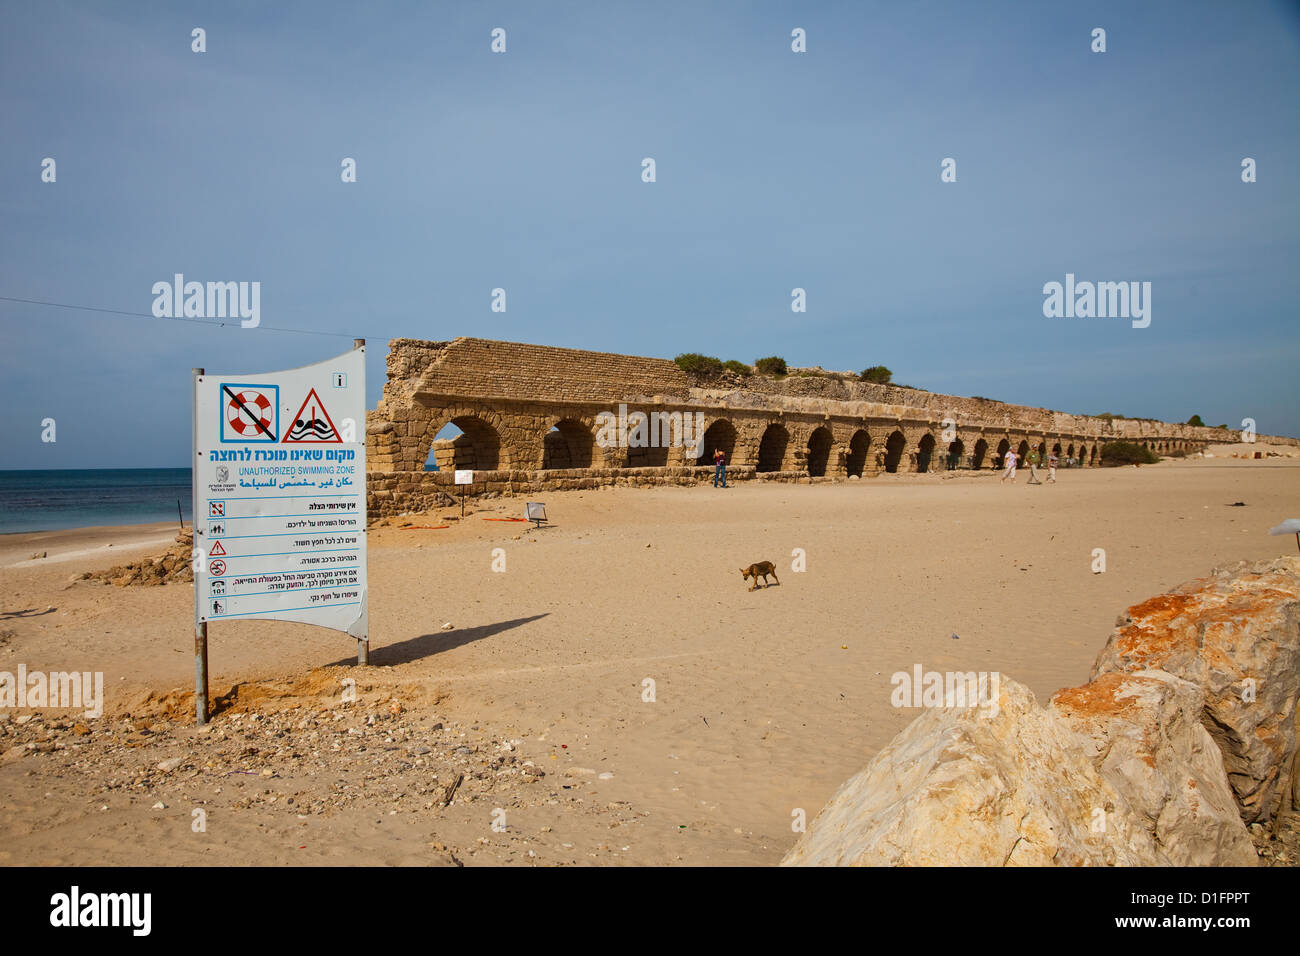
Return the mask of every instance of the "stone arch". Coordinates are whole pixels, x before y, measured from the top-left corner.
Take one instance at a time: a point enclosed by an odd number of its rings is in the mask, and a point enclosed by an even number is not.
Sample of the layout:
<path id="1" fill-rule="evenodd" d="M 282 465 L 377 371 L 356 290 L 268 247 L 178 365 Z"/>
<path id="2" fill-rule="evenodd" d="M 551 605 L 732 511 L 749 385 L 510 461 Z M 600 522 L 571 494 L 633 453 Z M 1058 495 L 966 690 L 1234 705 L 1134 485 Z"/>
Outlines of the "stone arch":
<path id="1" fill-rule="evenodd" d="M 925 473 L 929 471 L 936 443 L 933 435 L 927 432 L 920 437 L 917 444 L 916 471 L 920 473 Z"/>
<path id="2" fill-rule="evenodd" d="M 669 448 L 661 446 L 628 447 L 627 468 L 662 467 L 666 467 L 668 463 Z"/>
<path id="3" fill-rule="evenodd" d="M 965 448 L 964 442 L 960 439 L 956 439 L 948 444 L 946 467 L 949 470 L 954 470 L 962 467 Z"/>
<path id="4" fill-rule="evenodd" d="M 571 418 L 565 418 L 555 422 L 543 438 L 543 452 L 542 469 L 586 468 L 599 467 L 603 462 L 603 452 L 597 446 L 595 437 L 590 428 L 582 422 Z"/>
<path id="5" fill-rule="evenodd" d="M 833 441 L 831 429 L 825 426 L 819 426 L 810 434 L 807 445 L 807 470 L 810 477 L 825 477 L 828 467 Z"/>
<path id="6" fill-rule="evenodd" d="M 901 431 L 895 430 L 888 436 L 885 449 L 885 472 L 890 473 L 898 473 L 899 465 L 907 444 L 905 436 Z"/>
<path id="7" fill-rule="evenodd" d="M 1010 442 L 1008 438 L 1003 438 L 999 443 L 997 447 L 997 453 L 991 466 L 995 470 L 1005 466 L 1005 455 L 1010 449 Z"/>
<path id="8" fill-rule="evenodd" d="M 487 471 L 510 469 L 512 455 L 501 439 L 500 421 L 492 414 L 454 413 L 444 419 L 431 421 L 421 442 L 421 448 L 427 439 L 426 463 L 431 457 L 441 470 L 445 466 L 449 469 Z M 448 425 L 452 425 L 462 432 L 450 441 L 450 448 L 435 449 L 435 436 Z"/>
<path id="9" fill-rule="evenodd" d="M 976 441 L 973 452 L 972 459 L 972 467 L 977 470 L 981 468 L 988 453 L 988 443 L 986 439 L 982 437 Z"/>
<path id="10" fill-rule="evenodd" d="M 1081 443 L 1078 447 L 1078 453 L 1077 457 L 1080 466 L 1086 466 L 1088 463 L 1088 445 Z"/>
<path id="11" fill-rule="evenodd" d="M 783 424 L 774 422 L 769 424 L 763 432 L 759 447 L 756 468 L 756 472 L 774 472 L 783 470 L 789 443 L 789 433 Z"/>
<path id="12" fill-rule="evenodd" d="M 864 475 L 870 447 L 870 435 L 866 429 L 858 429 L 853 434 L 849 443 L 849 453 L 847 459 L 847 474 L 851 476 L 855 475 L 860 477 Z"/>
<path id="13" fill-rule="evenodd" d="M 1052 453 L 1059 458 L 1063 456 L 1062 447 L 1060 442 L 1056 442 L 1052 447 Z"/>
<path id="14" fill-rule="evenodd" d="M 1037 448 L 1040 463 L 1045 462 L 1047 451 L 1047 445 L 1045 440 L 1041 440 Z"/>
<path id="15" fill-rule="evenodd" d="M 1066 459 L 1073 459 L 1075 454 L 1075 445 L 1071 442 L 1068 446 L 1066 454 Z"/>
<path id="16" fill-rule="evenodd" d="M 626 452 L 625 467 L 632 468 L 666 467 L 669 462 L 670 447 L 662 443 L 662 426 L 656 427 L 656 419 L 652 417 L 652 410 L 636 409 L 627 412 L 627 443 L 623 450 Z"/>
<path id="17" fill-rule="evenodd" d="M 696 465 L 714 467 L 714 452 L 721 450 L 728 465 L 734 462 L 737 439 L 737 430 L 729 420 L 720 418 L 712 422 L 705 431 L 700 444 L 701 454 L 695 461 Z"/>
<path id="18" fill-rule="evenodd" d="M 1027 440 L 1022 440 L 1017 447 L 1016 451 L 1018 467 L 1026 465 L 1026 459 L 1031 447 Z"/>

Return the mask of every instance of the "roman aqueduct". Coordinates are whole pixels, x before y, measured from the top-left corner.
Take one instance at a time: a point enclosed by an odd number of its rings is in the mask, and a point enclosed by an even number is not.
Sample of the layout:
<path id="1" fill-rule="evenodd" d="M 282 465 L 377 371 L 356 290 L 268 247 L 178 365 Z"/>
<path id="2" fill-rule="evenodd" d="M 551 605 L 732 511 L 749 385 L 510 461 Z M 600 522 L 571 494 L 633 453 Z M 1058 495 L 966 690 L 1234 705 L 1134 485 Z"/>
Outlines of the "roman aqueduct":
<path id="1" fill-rule="evenodd" d="M 475 477 L 470 493 L 517 493 L 618 484 L 689 484 L 709 477 L 715 448 L 727 454 L 729 480 L 807 481 L 862 478 L 888 473 L 996 468 L 1006 450 L 1050 452 L 1095 467 L 1105 443 L 1121 439 L 1146 444 L 1158 453 L 1191 453 L 1211 442 L 1236 441 L 1236 432 L 1143 420 L 1097 418 L 819 375 L 732 377 L 723 381 L 695 378 L 667 360 L 459 337 L 449 343 L 401 339 L 390 341 L 387 382 L 379 406 L 366 417 L 369 511 L 374 518 L 444 504 L 453 488 L 452 469 L 472 469 Z M 631 413 L 702 414 L 705 430 L 699 459 L 688 459 L 686 447 L 604 447 L 597 440 L 600 413 L 617 414 L 621 404 Z M 453 440 L 434 440 L 449 422 L 463 433 Z M 1296 439 L 1267 439 L 1290 445 Z M 425 469 L 431 459 L 440 470 Z"/>

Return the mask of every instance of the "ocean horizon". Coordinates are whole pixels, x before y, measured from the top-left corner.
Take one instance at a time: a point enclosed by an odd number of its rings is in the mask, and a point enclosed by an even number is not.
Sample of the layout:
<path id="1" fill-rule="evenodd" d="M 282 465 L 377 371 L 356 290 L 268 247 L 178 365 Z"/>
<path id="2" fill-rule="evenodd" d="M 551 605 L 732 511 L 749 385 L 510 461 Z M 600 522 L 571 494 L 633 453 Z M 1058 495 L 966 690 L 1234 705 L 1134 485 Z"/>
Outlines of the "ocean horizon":
<path id="1" fill-rule="evenodd" d="M 125 468 L 121 469 L 41 469 L 0 471 L 0 534 L 46 531 L 95 526 L 139 524 L 178 520 L 178 499 L 187 527 L 192 523 L 191 468 Z"/>

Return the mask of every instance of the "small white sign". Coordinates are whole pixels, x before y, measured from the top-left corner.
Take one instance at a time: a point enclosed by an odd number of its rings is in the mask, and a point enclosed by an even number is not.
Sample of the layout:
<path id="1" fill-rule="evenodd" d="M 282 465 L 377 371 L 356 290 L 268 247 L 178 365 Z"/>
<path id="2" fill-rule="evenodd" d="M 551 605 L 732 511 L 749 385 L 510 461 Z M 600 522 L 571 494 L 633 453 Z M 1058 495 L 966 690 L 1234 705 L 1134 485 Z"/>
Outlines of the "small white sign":
<path id="1" fill-rule="evenodd" d="M 455 470 L 454 475 L 454 483 L 457 485 L 469 485 L 473 483 L 473 470 Z"/>
<path id="2" fill-rule="evenodd" d="M 547 520 L 544 503 L 535 502 L 526 502 L 526 516 L 528 520 L 541 521 Z"/>

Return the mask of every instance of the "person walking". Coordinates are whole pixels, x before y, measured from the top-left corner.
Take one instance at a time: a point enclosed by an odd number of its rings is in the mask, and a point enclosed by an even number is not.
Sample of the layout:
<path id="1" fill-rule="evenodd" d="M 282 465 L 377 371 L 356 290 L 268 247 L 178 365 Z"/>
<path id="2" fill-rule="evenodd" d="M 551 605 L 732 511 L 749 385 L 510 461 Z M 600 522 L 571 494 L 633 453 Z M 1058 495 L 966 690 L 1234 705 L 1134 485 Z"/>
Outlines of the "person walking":
<path id="1" fill-rule="evenodd" d="M 999 482 L 1005 481 L 1009 478 L 1014 484 L 1016 479 L 1017 459 L 1014 449 L 1008 449 L 1004 457 L 1005 466 L 1005 470 Z"/>
<path id="2" fill-rule="evenodd" d="M 721 487 L 726 489 L 726 464 L 724 452 L 720 449 L 716 449 L 714 453 L 715 474 L 714 479 L 714 487 L 718 488 L 721 481 Z"/>
<path id="3" fill-rule="evenodd" d="M 1056 471 L 1059 461 L 1057 454 L 1054 451 L 1049 454 L 1047 462 L 1049 475 L 1048 473 L 1048 483 L 1056 483 Z"/>
<path id="4" fill-rule="evenodd" d="M 1037 474 L 1036 467 L 1040 462 L 1040 456 L 1037 449 L 1031 449 L 1025 457 L 1030 469 L 1030 476 L 1028 484 L 1041 484 Z"/>

